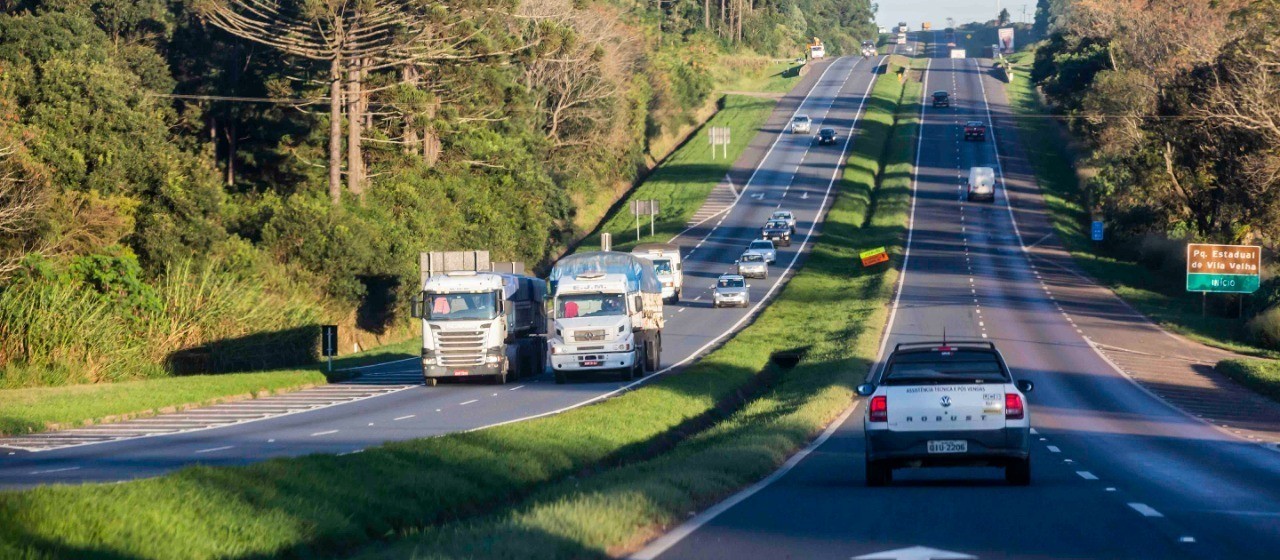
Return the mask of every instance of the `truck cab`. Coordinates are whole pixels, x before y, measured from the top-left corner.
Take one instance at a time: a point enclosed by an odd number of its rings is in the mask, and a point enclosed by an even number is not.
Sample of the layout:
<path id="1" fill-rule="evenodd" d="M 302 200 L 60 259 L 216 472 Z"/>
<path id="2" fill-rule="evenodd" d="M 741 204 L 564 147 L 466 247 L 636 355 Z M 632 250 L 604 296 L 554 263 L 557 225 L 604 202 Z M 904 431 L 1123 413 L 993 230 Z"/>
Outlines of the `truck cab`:
<path id="1" fill-rule="evenodd" d="M 505 383 L 508 378 L 541 374 L 544 368 L 546 323 L 545 308 L 545 282 L 534 277 L 483 270 L 424 270 L 425 279 L 419 298 L 413 302 L 413 315 L 422 320 L 422 366 L 426 385 L 436 385 L 439 380 L 466 377 L 487 377 L 497 383 Z M 486 259 L 481 268 L 488 268 Z"/>
<path id="2" fill-rule="evenodd" d="M 674 303 L 679 302 L 682 295 L 683 281 L 683 263 L 679 245 L 664 243 L 644 243 L 633 248 L 632 254 L 636 256 L 649 261 L 653 264 L 654 270 L 662 286 L 662 297 L 665 302 Z"/>
<path id="3" fill-rule="evenodd" d="M 565 383 L 569 374 L 611 371 L 622 371 L 627 378 L 636 378 L 658 369 L 660 362 L 661 330 L 664 325 L 661 287 L 651 262 L 627 253 L 599 252 L 569 256 L 552 270 L 553 298 L 552 310 L 553 326 L 549 344 L 551 365 L 557 383 Z"/>

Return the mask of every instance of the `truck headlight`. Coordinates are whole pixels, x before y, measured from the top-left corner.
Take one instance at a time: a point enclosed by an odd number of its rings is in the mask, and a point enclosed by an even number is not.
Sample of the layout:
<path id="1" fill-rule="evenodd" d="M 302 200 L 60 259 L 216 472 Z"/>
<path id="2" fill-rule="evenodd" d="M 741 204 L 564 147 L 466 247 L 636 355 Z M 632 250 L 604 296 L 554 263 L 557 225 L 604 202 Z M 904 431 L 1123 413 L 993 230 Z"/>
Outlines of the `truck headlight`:
<path id="1" fill-rule="evenodd" d="M 485 357 L 485 362 L 491 364 L 498 364 L 501 360 L 501 356 L 494 356 L 490 355 Z"/>
<path id="2" fill-rule="evenodd" d="M 500 363 L 504 356 L 503 347 L 492 347 L 486 352 L 485 361 L 486 363 L 493 364 Z"/>
<path id="3" fill-rule="evenodd" d="M 431 357 L 424 357 L 422 360 L 423 365 L 429 366 L 433 366 L 437 363 L 436 362 L 435 358 Z"/>

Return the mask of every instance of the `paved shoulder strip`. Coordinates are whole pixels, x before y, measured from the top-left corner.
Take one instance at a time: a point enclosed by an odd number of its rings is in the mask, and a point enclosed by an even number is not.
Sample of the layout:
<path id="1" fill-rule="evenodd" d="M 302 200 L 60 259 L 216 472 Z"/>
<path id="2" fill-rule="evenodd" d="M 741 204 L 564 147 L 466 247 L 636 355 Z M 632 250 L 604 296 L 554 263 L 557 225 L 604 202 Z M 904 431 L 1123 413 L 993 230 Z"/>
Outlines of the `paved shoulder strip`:
<path id="1" fill-rule="evenodd" d="M 136 438 L 197 431 L 244 423 L 348 403 L 404 390 L 421 384 L 421 370 L 367 373 L 354 380 L 271 396 L 230 402 L 222 404 L 114 423 L 96 425 L 66 430 L 0 438 L 0 448 L 5 448 L 36 452 Z"/>

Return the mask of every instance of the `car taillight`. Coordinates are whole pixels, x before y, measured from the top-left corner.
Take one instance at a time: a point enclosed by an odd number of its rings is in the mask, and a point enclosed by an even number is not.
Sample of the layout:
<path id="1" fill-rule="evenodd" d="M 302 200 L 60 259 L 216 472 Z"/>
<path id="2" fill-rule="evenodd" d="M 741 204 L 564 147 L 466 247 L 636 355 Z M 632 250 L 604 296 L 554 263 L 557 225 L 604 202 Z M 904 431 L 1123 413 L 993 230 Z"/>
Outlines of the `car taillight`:
<path id="1" fill-rule="evenodd" d="M 870 400 L 869 421 L 874 422 L 887 422 L 888 415 L 887 412 L 887 396 L 875 396 Z"/>
<path id="2" fill-rule="evenodd" d="M 1016 420 L 1024 418 L 1024 409 L 1022 399 L 1020 395 L 1015 393 L 1006 393 L 1005 400 L 1005 411 L 1006 419 Z"/>

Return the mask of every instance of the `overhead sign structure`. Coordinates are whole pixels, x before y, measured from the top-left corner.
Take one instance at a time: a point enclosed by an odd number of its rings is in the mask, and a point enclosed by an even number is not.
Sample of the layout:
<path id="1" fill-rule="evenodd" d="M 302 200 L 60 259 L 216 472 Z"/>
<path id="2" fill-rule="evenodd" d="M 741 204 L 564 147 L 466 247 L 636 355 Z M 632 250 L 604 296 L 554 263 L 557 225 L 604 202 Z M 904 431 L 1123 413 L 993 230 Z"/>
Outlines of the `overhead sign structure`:
<path id="1" fill-rule="evenodd" d="M 863 266 L 867 267 L 888 261 L 889 257 L 885 247 L 882 247 L 860 252 L 860 258 Z"/>
<path id="2" fill-rule="evenodd" d="M 654 235 L 654 228 L 655 216 L 659 214 L 660 208 L 659 202 L 655 200 L 632 200 L 629 204 L 631 212 L 635 217 L 636 233 L 637 242 L 640 238 L 640 216 L 647 215 L 650 217 L 650 235 Z"/>
<path id="3" fill-rule="evenodd" d="M 1192 292 L 1235 293 L 1253 293 L 1260 287 L 1261 251 L 1259 246 L 1205 244 L 1189 243 L 1187 247 L 1186 290 Z"/>
<path id="4" fill-rule="evenodd" d="M 727 151 L 731 141 L 731 131 L 730 127 L 711 127 L 708 132 L 710 143 L 712 160 L 716 158 L 717 147 L 722 146 L 723 157 L 727 159 Z"/>
<path id="5" fill-rule="evenodd" d="M 998 31 L 999 44 L 1002 53 L 1007 54 L 1013 53 L 1015 48 L 1014 37 L 1014 28 L 1000 28 Z"/>

